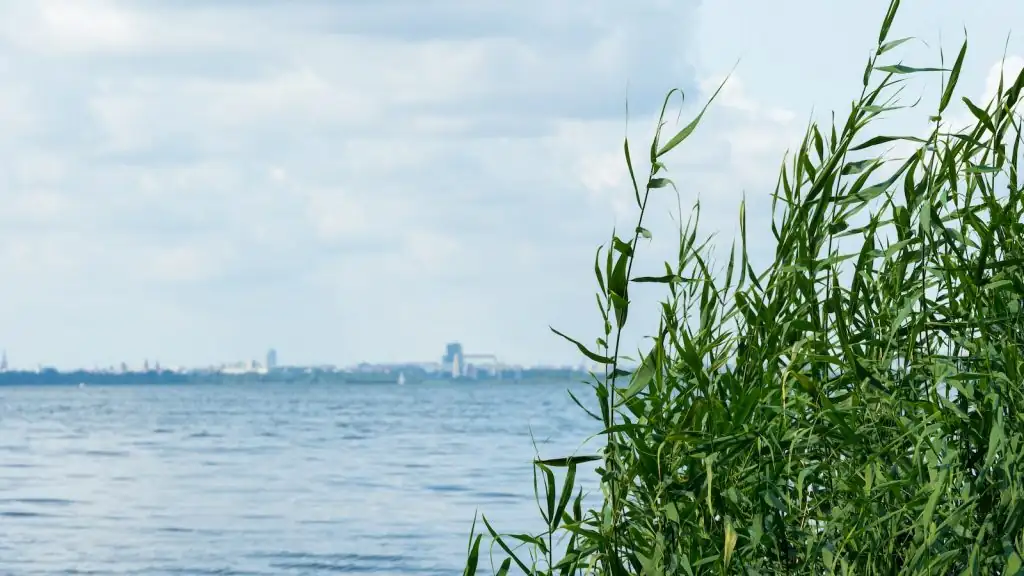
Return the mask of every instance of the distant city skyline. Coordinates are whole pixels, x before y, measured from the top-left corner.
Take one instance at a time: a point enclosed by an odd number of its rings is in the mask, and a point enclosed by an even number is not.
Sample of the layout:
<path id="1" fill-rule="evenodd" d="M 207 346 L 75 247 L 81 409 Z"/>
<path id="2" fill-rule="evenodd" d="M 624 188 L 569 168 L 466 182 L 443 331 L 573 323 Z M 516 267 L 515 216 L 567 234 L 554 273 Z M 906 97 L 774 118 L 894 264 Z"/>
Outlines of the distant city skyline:
<path id="1" fill-rule="evenodd" d="M 217 368 L 243 371 L 260 368 L 272 369 L 282 366 L 317 366 L 339 368 L 353 368 L 363 365 L 380 366 L 419 365 L 424 366 L 435 365 L 444 372 L 457 372 L 469 364 L 487 367 L 496 366 L 544 367 L 559 368 L 575 368 L 586 364 L 584 356 L 580 356 L 581 361 L 575 363 L 511 362 L 503 362 L 496 353 L 466 353 L 461 342 L 446 342 L 443 352 L 434 359 L 407 359 L 385 362 L 366 360 L 345 364 L 326 361 L 318 361 L 293 364 L 279 361 L 278 351 L 276 347 L 267 348 L 261 362 L 256 355 L 248 359 L 224 359 L 219 362 L 192 365 L 176 363 L 163 363 L 157 358 L 143 358 L 134 362 L 128 359 L 109 364 L 95 363 L 77 366 L 46 363 L 36 363 L 32 365 L 22 365 L 8 360 L 7 350 L 3 350 L 3 355 L 0 359 L 0 371 L 13 371 L 47 369 L 76 370 L 144 371 L 166 369 L 172 370 Z"/>

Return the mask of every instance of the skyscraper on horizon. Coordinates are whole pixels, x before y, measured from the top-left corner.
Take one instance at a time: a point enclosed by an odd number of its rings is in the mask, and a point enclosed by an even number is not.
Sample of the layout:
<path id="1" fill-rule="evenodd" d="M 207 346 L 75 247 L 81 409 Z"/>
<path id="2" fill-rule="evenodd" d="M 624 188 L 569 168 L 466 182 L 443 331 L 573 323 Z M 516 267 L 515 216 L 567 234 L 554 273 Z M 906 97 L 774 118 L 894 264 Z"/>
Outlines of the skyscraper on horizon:
<path id="1" fill-rule="evenodd" d="M 267 370 L 272 370 L 276 368 L 278 363 L 277 355 L 277 351 L 272 348 L 267 351 L 266 357 L 266 366 Z"/>
<path id="2" fill-rule="evenodd" d="M 446 345 L 446 352 L 442 360 L 443 369 L 446 371 L 451 371 L 453 377 L 459 377 L 463 368 L 463 358 L 464 354 L 462 345 L 458 342 L 454 342 Z"/>

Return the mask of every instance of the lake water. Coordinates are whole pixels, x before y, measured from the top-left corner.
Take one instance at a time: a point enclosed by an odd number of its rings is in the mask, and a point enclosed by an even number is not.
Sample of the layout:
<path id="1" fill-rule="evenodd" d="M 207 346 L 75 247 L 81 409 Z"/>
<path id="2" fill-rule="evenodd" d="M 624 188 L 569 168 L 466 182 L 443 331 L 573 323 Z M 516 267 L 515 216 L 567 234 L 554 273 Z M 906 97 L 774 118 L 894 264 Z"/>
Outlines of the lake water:
<path id="1" fill-rule="evenodd" d="M 182 575 L 223 574 L 285 574 L 454 575 L 462 572 L 469 529 L 477 508 L 501 531 L 532 531 L 541 523 L 533 497 L 531 426 L 542 457 L 567 456 L 600 427 L 568 399 L 565 383 L 517 383 L 403 385 L 235 385 L 68 387 L 0 387 L 0 574 L 31 575 L 81 574 Z M 582 474 L 591 489 L 593 473 Z"/>

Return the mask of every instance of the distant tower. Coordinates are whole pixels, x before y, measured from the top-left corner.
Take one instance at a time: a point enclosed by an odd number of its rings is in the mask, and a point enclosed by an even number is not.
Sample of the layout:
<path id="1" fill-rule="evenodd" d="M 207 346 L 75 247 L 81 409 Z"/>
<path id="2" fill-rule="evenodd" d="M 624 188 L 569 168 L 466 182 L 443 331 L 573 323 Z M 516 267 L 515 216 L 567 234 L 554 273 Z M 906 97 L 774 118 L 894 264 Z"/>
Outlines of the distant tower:
<path id="1" fill-rule="evenodd" d="M 463 348 L 461 343 L 455 342 L 446 345 L 446 352 L 442 360 L 442 365 L 446 371 L 450 371 L 453 377 L 458 377 L 461 373 L 461 369 L 463 362 Z"/>
<path id="2" fill-rule="evenodd" d="M 0 359 L 0 372 L 6 372 L 8 369 L 8 361 L 7 357 L 6 350 L 3 351 L 2 359 Z"/>
<path id="3" fill-rule="evenodd" d="M 266 358 L 266 367 L 268 371 L 273 370 L 277 367 L 278 362 L 277 357 L 277 351 L 273 348 L 267 351 Z"/>

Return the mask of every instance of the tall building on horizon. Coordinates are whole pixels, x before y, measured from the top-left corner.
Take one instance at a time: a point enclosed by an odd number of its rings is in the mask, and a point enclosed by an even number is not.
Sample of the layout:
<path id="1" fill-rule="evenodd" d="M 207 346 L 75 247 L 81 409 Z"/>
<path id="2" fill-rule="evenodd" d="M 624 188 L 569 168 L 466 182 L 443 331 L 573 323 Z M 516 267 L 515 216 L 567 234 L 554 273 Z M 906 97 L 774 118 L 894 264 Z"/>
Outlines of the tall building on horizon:
<path id="1" fill-rule="evenodd" d="M 458 377 L 461 373 L 464 364 L 463 359 L 464 354 L 462 345 L 458 342 L 454 342 L 446 345 L 446 352 L 442 359 L 442 363 L 444 371 L 450 371 L 453 377 Z"/>
<path id="2" fill-rule="evenodd" d="M 277 353 L 276 349 L 270 348 L 266 355 L 266 370 L 272 370 L 276 368 L 278 364 Z"/>

